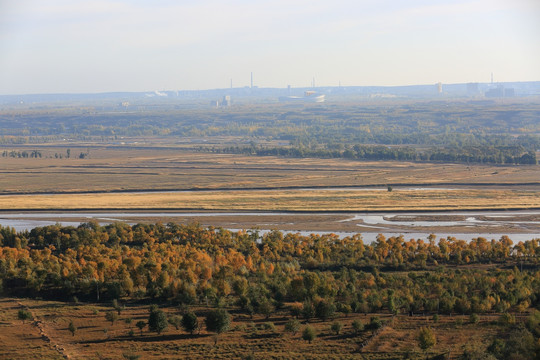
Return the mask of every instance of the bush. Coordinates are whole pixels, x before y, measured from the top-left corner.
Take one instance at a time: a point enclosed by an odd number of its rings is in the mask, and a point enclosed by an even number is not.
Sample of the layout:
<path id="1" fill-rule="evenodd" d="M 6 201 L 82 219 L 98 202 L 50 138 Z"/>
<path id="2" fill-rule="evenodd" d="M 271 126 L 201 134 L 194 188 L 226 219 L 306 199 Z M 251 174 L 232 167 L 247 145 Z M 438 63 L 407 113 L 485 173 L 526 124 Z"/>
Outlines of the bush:
<path id="1" fill-rule="evenodd" d="M 430 348 L 436 344 L 436 339 L 435 335 L 431 329 L 426 327 L 422 327 L 419 332 L 418 337 L 418 342 L 419 346 L 423 351 L 427 351 Z"/>
<path id="2" fill-rule="evenodd" d="M 343 327 L 343 324 L 338 321 L 336 321 L 332 323 L 331 328 L 332 331 L 335 332 L 336 335 L 339 335 L 340 332 Z"/>
<path id="3" fill-rule="evenodd" d="M 18 311 L 18 319 L 23 321 L 23 324 L 26 320 L 30 320 L 33 318 L 31 313 L 29 311 L 22 309 Z"/>
<path id="4" fill-rule="evenodd" d="M 273 331 L 275 330 L 275 326 L 273 322 L 266 322 L 262 324 L 261 327 L 264 330 L 269 330 Z"/>
<path id="5" fill-rule="evenodd" d="M 108 311 L 105 315 L 106 320 L 111 322 L 112 325 L 114 325 L 115 321 L 117 321 L 119 317 L 119 315 L 114 311 Z"/>
<path id="6" fill-rule="evenodd" d="M 315 329 L 311 326 L 310 327 L 309 325 L 305 327 L 302 333 L 302 338 L 310 343 L 316 338 L 316 333 Z"/>
<path id="7" fill-rule="evenodd" d="M 292 333 L 294 334 L 292 335 L 296 335 L 300 328 L 300 322 L 296 319 L 290 319 L 285 325 L 285 331 Z"/>
<path id="8" fill-rule="evenodd" d="M 142 321 L 139 321 L 135 324 L 138 329 L 139 327 L 140 333 L 141 331 L 141 335 L 142 337 L 142 333 L 145 326 L 147 325 L 146 322 L 141 320 Z"/>
<path id="9" fill-rule="evenodd" d="M 355 320 L 354 322 L 353 320 L 352 326 L 354 330 L 357 335 L 362 331 L 364 330 L 364 325 L 361 320 Z"/>

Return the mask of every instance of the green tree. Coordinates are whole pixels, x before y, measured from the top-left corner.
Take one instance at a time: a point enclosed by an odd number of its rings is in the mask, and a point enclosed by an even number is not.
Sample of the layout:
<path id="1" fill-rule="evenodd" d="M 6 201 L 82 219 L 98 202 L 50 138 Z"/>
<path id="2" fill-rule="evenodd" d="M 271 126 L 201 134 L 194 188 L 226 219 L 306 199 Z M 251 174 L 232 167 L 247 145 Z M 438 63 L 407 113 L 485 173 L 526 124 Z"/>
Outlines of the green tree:
<path id="1" fill-rule="evenodd" d="M 199 324 L 198 323 L 198 319 L 195 313 L 191 312 L 187 312 L 182 318 L 182 320 L 181 324 L 184 330 L 192 335 L 194 331 L 198 328 Z"/>
<path id="2" fill-rule="evenodd" d="M 321 300 L 316 304 L 315 309 L 315 313 L 318 318 L 324 321 L 334 316 L 335 311 L 335 307 L 334 304 L 327 300 Z"/>
<path id="3" fill-rule="evenodd" d="M 213 332 L 217 334 L 220 334 L 228 330 L 231 320 L 231 316 L 226 310 L 222 309 L 218 309 L 213 311 L 210 311 L 206 317 L 205 321 L 206 327 L 208 331 Z"/>
<path id="4" fill-rule="evenodd" d="M 312 326 L 308 325 L 304 328 L 304 329 L 302 333 L 302 338 L 310 343 L 316 338 L 316 331 Z"/>
<path id="5" fill-rule="evenodd" d="M 148 321 L 148 326 L 150 331 L 157 332 L 158 336 L 164 330 L 168 327 L 167 317 L 165 313 L 160 309 L 156 306 L 152 306 L 150 310 Z"/>
<path id="6" fill-rule="evenodd" d="M 271 301 L 265 298 L 259 303 L 257 308 L 259 313 L 265 316 L 267 320 L 273 312 L 274 312 L 275 308 Z"/>

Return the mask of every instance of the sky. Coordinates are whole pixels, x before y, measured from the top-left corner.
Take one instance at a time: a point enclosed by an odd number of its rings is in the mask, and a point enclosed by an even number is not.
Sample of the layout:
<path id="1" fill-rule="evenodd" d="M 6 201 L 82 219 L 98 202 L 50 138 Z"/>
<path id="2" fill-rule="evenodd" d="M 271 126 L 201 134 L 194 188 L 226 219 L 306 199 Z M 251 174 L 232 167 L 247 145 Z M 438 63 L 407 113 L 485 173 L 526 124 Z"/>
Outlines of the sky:
<path id="1" fill-rule="evenodd" d="M 73 93 L 91 93 L 125 91 L 199 90 L 231 87 L 249 86 L 252 72 L 255 87 L 308 87 L 314 80 L 316 86 L 385 86 L 444 83 L 489 82 L 493 72 L 494 81 L 540 81 L 540 0 L 226 0 L 156 0 L 152 1 L 134 0 L 0 0 L 0 94 Z"/>

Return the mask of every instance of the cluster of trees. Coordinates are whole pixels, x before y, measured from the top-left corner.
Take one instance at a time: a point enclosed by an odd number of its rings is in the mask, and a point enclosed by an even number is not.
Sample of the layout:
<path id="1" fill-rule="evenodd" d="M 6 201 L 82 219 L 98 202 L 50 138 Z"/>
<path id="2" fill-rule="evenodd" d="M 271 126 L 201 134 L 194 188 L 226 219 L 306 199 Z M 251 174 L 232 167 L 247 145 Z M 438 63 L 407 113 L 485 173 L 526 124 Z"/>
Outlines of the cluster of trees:
<path id="1" fill-rule="evenodd" d="M 38 150 L 33 150 L 29 152 L 25 150 L 21 151 L 22 150 L 13 150 L 9 151 L 5 149 L 2 153 L 2 157 L 21 158 L 42 158 L 43 156 L 42 152 Z M 71 158 L 71 149 L 67 149 L 65 154 L 56 152 L 54 154 L 54 158 L 58 159 L 66 158 Z M 77 157 L 80 159 L 86 159 L 89 155 L 89 150 L 86 152 L 81 152 Z M 50 156 L 45 156 L 48 157 Z"/>
<path id="2" fill-rule="evenodd" d="M 186 310 L 182 317 L 167 317 L 158 307 L 152 307 L 147 322 L 141 321 L 135 325 L 160 333 L 170 324 L 192 333 L 200 329 L 200 322 L 196 314 L 189 310 L 192 305 L 216 306 L 216 310 L 206 313 L 205 325 L 208 331 L 218 333 L 226 330 L 230 322 L 225 306 L 250 316 L 257 314 L 268 318 L 277 311 L 289 313 L 291 318 L 284 329 L 294 333 L 300 330 L 299 319 L 309 322 L 314 319 L 329 320 L 337 313 L 436 314 L 471 314 L 471 319 L 477 318 L 475 314 L 503 314 L 509 324 L 515 323 L 510 312 L 521 313 L 540 308 L 540 239 L 533 239 L 515 244 L 507 236 L 491 240 L 479 237 L 468 242 L 450 237 L 437 239 L 433 234 L 426 239 L 406 239 L 402 236 L 386 238 L 380 234 L 374 243 L 364 244 L 360 235 L 341 238 L 335 235 L 313 235 L 285 234 L 275 231 L 261 235 L 256 231 L 230 231 L 219 228 L 204 228 L 196 224 L 139 224 L 131 226 L 124 223 L 116 223 L 104 226 L 89 222 L 76 227 L 56 225 L 35 228 L 30 231 L 17 232 L 10 227 L 0 227 L 0 294 L 34 296 L 64 300 L 76 297 L 82 300 L 113 301 L 114 310 L 105 315 L 113 325 L 122 309 L 116 299 L 182 305 Z M 537 314 L 526 329 L 517 329 L 534 345 L 540 334 L 540 318 Z M 354 332 L 377 331 L 384 325 L 375 316 L 370 323 L 353 322 Z M 511 342 L 493 343 L 493 355 L 501 359 L 516 347 Z M 317 334 L 307 325 L 301 335 L 311 342 Z M 422 341 L 428 349 L 433 342 L 428 331 L 423 329 Z M 335 321 L 331 330 L 338 334 L 342 327 Z"/>
<path id="3" fill-rule="evenodd" d="M 32 150 L 31 152 L 26 151 L 14 150 L 9 151 L 5 149 L 2 153 L 2 157 L 21 158 L 39 158 L 43 157 L 41 151 L 36 150 Z"/>
<path id="4" fill-rule="evenodd" d="M 480 237 L 468 243 L 451 237 L 405 240 L 403 236 L 387 238 L 381 235 L 372 244 L 364 244 L 360 235 L 342 238 L 332 235 L 316 235 L 282 234 L 278 230 L 261 236 L 255 231 L 232 232 L 223 229 L 203 228 L 197 225 L 159 224 L 130 226 L 121 222 L 101 227 L 96 223 L 87 223 L 76 227 L 48 226 L 18 233 L 10 228 L 0 227 L 0 278 L 4 294 L 102 300 L 126 297 L 173 301 L 186 304 L 234 304 L 248 314 L 258 313 L 267 316 L 287 302 L 294 302 L 290 311 L 306 319 L 313 317 L 328 318 L 334 312 L 367 312 L 387 311 L 393 313 L 433 312 L 448 313 L 479 313 L 521 311 L 540 305 L 540 248 L 538 239 L 513 244 L 509 237 L 489 241 Z M 519 268 L 474 270 L 453 265 L 496 263 L 514 264 Z"/>
<path id="5" fill-rule="evenodd" d="M 521 145 L 513 146 L 487 146 L 445 147 L 422 149 L 409 146 L 362 145 L 358 144 L 353 146 L 345 146 L 339 149 L 322 146 L 317 148 L 297 147 L 275 147 L 239 146 L 200 148 L 207 151 L 230 153 L 237 153 L 260 156 L 279 156 L 290 157 L 343 158 L 363 160 L 389 160 L 472 163 L 517 164 L 537 165 L 536 151 L 528 150 Z"/>

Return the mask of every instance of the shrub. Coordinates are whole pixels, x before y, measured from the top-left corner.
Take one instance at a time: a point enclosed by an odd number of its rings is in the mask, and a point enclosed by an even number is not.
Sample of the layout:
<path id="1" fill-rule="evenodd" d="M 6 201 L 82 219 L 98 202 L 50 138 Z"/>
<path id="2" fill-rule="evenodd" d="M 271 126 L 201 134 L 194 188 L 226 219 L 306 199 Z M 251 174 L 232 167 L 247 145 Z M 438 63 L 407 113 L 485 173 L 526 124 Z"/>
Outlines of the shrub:
<path id="1" fill-rule="evenodd" d="M 332 331 L 335 332 L 336 335 L 340 335 L 339 334 L 343 326 L 343 324 L 338 321 L 336 321 L 332 323 L 331 328 Z"/>
<path id="2" fill-rule="evenodd" d="M 364 325 L 361 320 L 355 320 L 354 322 L 353 320 L 352 326 L 354 330 L 357 335 L 362 331 L 364 330 Z"/>
<path id="3" fill-rule="evenodd" d="M 296 335 L 300 328 L 300 322 L 296 319 L 290 319 L 285 325 L 285 331 L 288 332 L 293 333 L 293 335 Z"/>
<path id="4" fill-rule="evenodd" d="M 305 327 L 302 333 L 302 338 L 310 343 L 316 338 L 316 333 L 315 329 L 311 326 L 310 327 L 309 325 Z"/>

